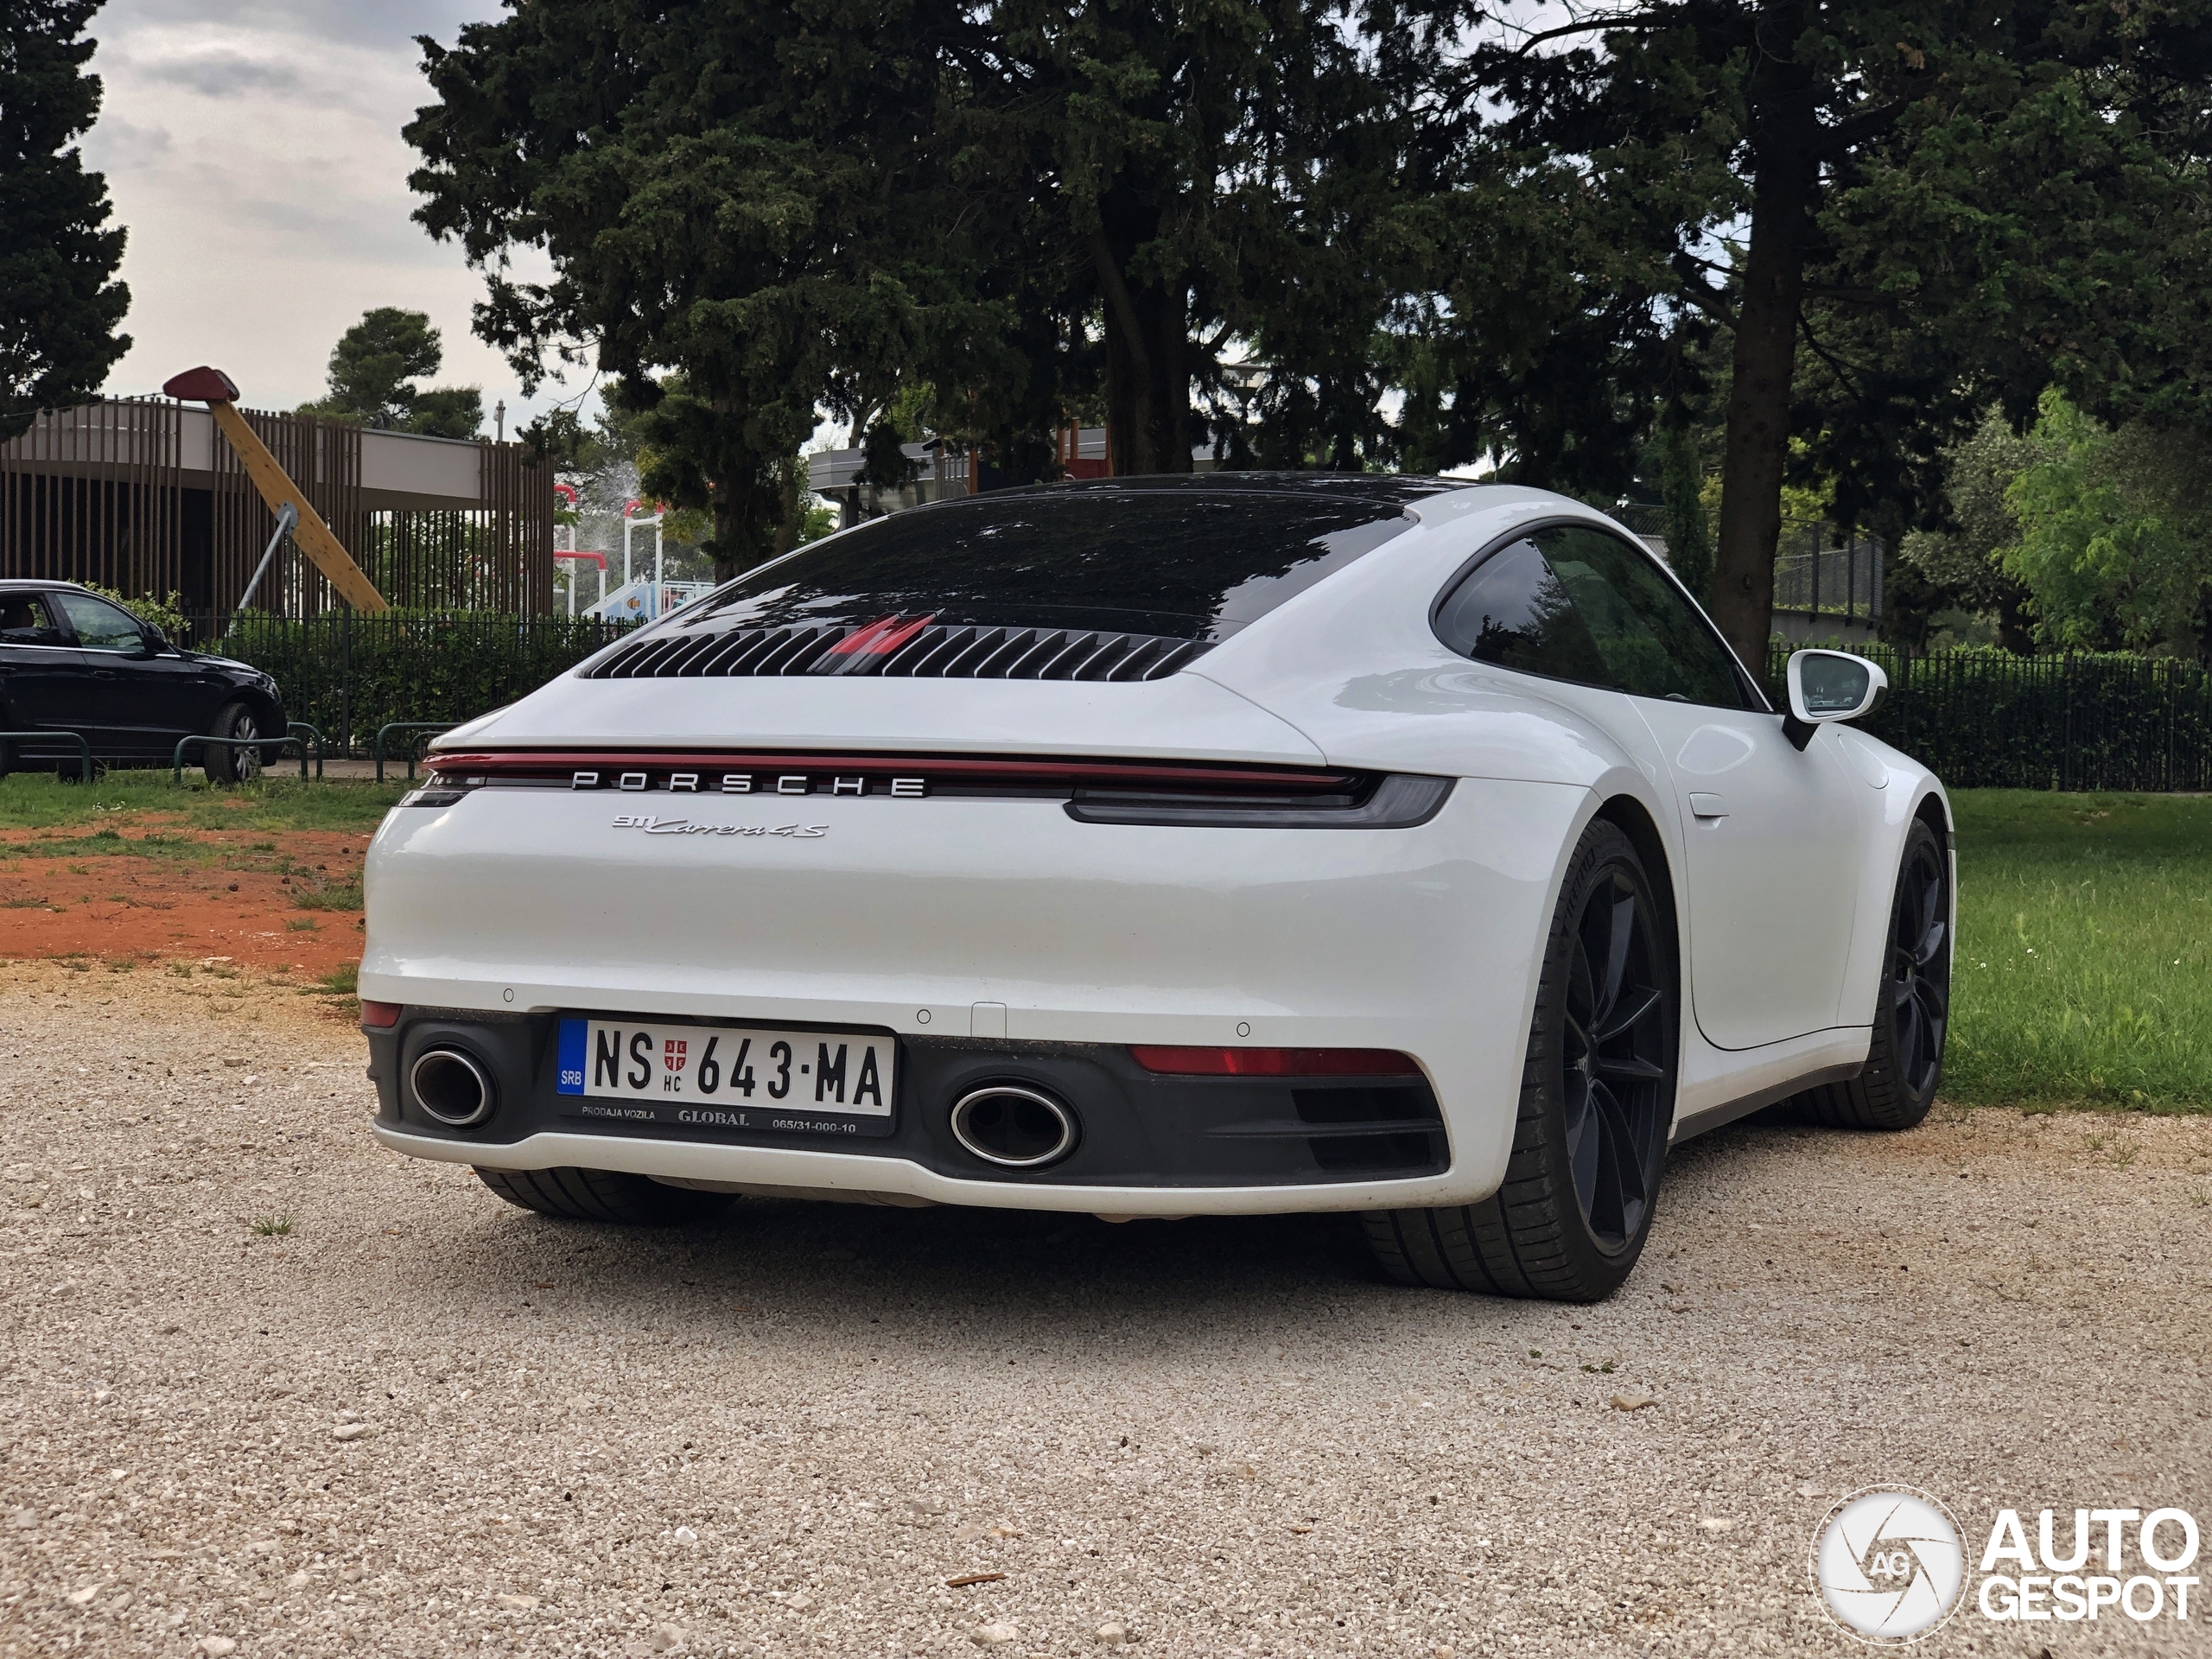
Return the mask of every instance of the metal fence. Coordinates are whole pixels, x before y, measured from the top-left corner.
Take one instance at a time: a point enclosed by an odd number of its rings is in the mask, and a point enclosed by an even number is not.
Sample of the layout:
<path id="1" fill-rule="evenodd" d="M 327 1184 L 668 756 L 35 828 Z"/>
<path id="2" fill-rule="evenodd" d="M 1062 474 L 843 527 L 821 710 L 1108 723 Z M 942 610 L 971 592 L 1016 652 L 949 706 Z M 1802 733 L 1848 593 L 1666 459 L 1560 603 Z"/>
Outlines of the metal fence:
<path id="1" fill-rule="evenodd" d="M 1785 524 L 1774 566 L 1774 610 L 1811 617 L 1835 617 L 1848 622 L 1878 622 L 1884 612 L 1883 543 L 1871 537 L 1843 534 L 1829 525 Z"/>
<path id="2" fill-rule="evenodd" d="M 1782 523 L 1774 566 L 1774 610 L 1812 620 L 1834 619 L 1850 624 L 1876 624 L 1885 609 L 1884 543 L 1825 522 L 1787 518 Z M 1667 509 L 1656 504 L 1621 503 L 1608 511 L 1663 558 L 1667 557 Z"/>
<path id="3" fill-rule="evenodd" d="M 1930 766 L 1950 786 L 2166 792 L 2212 791 L 2212 675 L 2197 664 L 2115 655 L 2019 657 L 1992 649 L 1942 652 L 1914 658 L 1889 646 L 1858 648 L 1885 669 L 1891 693 L 1863 725 L 1866 730 Z M 1788 649 L 1777 646 L 1768 669 L 1778 707 Z"/>

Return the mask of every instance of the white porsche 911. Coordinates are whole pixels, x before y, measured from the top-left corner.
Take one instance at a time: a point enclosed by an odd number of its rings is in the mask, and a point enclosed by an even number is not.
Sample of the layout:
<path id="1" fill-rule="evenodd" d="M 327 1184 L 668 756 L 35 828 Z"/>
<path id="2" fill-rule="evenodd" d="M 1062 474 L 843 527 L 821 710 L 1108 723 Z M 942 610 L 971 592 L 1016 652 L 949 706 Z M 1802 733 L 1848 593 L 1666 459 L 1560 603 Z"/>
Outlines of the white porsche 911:
<path id="1" fill-rule="evenodd" d="M 1640 1254 L 1669 1144 L 1787 1098 L 1832 1125 L 1904 1128 L 1928 1111 L 1944 1052 L 1954 890 L 1948 801 L 1928 770 L 1840 722 L 1868 710 L 1886 685 L 1874 664 L 1837 652 L 1797 652 L 1779 714 L 1665 567 L 1599 512 L 1545 492 L 1400 476 L 1220 474 L 1047 486 L 983 495 L 870 521 L 760 567 L 613 645 L 536 693 L 439 740 L 429 781 L 391 812 L 371 848 L 362 993 L 385 1146 L 472 1166 L 505 1199 L 555 1215 L 638 1223 L 702 1217 L 741 1193 L 1087 1211 L 1111 1217 L 1359 1211 L 1384 1270 L 1405 1282 L 1580 1301 L 1606 1295 Z"/>

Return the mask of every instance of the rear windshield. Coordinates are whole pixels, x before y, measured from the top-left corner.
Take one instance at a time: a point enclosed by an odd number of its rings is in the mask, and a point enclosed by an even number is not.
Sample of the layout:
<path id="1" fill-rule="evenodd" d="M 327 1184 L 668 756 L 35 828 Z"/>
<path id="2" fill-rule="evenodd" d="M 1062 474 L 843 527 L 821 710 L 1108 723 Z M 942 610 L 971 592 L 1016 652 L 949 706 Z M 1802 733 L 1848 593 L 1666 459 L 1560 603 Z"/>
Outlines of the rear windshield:
<path id="1" fill-rule="evenodd" d="M 940 624 L 1036 626 L 1141 633 L 1196 640 L 1220 640 L 1413 525 L 1413 518 L 1376 503 L 1244 492 L 1202 494 L 1179 492 L 1047 491 L 985 498 L 894 514 L 804 548 L 737 579 L 684 613 L 689 622 L 713 618 L 729 626 L 778 626 L 798 623 L 864 623 L 888 616 L 933 619 Z"/>

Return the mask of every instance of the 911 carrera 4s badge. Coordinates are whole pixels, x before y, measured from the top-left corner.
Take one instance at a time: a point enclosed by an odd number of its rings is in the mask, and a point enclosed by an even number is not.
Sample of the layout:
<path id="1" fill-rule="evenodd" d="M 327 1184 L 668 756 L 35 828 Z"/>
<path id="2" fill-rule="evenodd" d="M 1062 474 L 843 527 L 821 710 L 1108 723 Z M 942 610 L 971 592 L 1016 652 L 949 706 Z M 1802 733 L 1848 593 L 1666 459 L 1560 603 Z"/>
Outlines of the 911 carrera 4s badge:
<path id="1" fill-rule="evenodd" d="M 563 1109 L 575 1117 L 652 1123 L 678 1129 L 880 1135 L 892 1133 L 897 1046 L 894 1038 L 845 1032 L 716 1026 L 677 1026 L 569 1017 L 559 1021 L 556 1094 L 573 1099 Z"/>
<path id="2" fill-rule="evenodd" d="M 826 836 L 828 825 L 791 825 L 776 826 L 699 823 L 681 817 L 665 817 L 651 814 L 619 815 L 611 822 L 613 829 L 639 829 L 650 835 L 740 836 L 774 836 L 792 839 L 809 839 Z"/>

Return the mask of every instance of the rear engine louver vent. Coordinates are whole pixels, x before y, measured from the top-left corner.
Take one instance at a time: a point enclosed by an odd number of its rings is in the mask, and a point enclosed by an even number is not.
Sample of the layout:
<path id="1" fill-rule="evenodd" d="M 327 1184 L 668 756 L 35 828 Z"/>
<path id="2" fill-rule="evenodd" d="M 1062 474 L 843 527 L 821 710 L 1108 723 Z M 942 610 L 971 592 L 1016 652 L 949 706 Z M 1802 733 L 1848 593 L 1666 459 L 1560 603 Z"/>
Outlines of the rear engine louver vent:
<path id="1" fill-rule="evenodd" d="M 1179 670 L 1211 649 L 1211 643 L 1137 633 L 953 625 L 874 622 L 741 630 L 706 634 L 658 634 L 632 641 L 590 671 L 591 678 L 739 677 L 810 675 L 868 675 L 886 677 L 1129 682 L 1160 679 Z"/>

